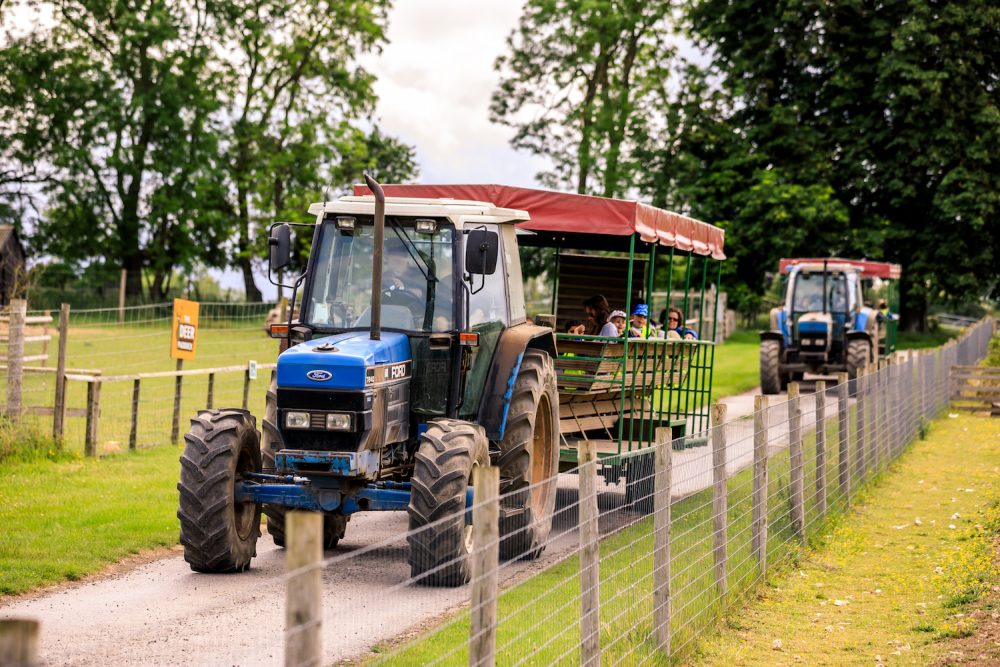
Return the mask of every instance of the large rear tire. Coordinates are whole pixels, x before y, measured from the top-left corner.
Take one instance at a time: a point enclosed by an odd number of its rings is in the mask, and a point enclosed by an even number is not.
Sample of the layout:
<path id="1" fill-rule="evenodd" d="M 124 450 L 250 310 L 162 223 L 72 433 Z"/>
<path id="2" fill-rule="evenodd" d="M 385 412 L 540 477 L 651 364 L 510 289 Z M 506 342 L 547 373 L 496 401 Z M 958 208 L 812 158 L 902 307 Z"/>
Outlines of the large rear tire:
<path id="1" fill-rule="evenodd" d="M 780 393 L 782 388 L 782 377 L 780 371 L 780 354 L 781 348 L 780 341 L 772 339 L 761 340 L 759 353 L 761 393 L 767 395 L 775 395 Z"/>
<path id="2" fill-rule="evenodd" d="M 551 530 L 556 498 L 557 477 L 559 465 L 559 408 L 556 376 L 552 359 L 544 350 L 528 349 L 524 354 L 512 392 L 499 462 L 503 496 L 500 526 L 500 557 L 504 559 L 535 559 L 542 553 Z"/>
<path id="3" fill-rule="evenodd" d="M 185 449 L 180 459 L 181 473 L 178 485 L 179 497 L 180 541 L 184 547 L 184 557 L 192 569 L 201 572 L 236 572 L 248 569 L 252 557 L 256 555 L 256 543 L 260 533 L 261 507 L 256 503 L 236 503 L 235 490 L 243 472 L 261 472 L 261 456 L 255 419 L 248 411 L 232 409 L 218 410 L 200 410 L 185 438 Z"/>
<path id="4" fill-rule="evenodd" d="M 426 431 L 421 435 L 411 485 L 411 497 L 409 507 L 409 560 L 412 576 L 419 584 L 435 586 L 458 586 L 467 583 L 470 577 L 469 557 L 472 552 L 472 526 L 465 521 L 467 489 L 472 483 L 473 468 L 489 464 L 488 441 L 481 426 L 460 420 L 439 419 L 429 423 Z"/>
<path id="5" fill-rule="evenodd" d="M 868 341 L 860 339 L 853 339 L 848 341 L 846 353 L 846 364 L 849 381 L 849 393 L 853 395 L 856 391 L 856 380 L 859 370 L 865 368 L 869 365 L 870 357 L 870 345 Z"/>
<path id="6" fill-rule="evenodd" d="M 264 416 L 262 422 L 261 445 L 263 464 L 263 472 L 269 474 L 276 474 L 275 454 L 283 448 L 283 441 L 277 423 L 276 386 L 276 379 L 273 375 L 266 395 Z M 285 547 L 285 507 L 266 505 L 262 508 L 267 524 L 267 531 L 276 546 Z"/>

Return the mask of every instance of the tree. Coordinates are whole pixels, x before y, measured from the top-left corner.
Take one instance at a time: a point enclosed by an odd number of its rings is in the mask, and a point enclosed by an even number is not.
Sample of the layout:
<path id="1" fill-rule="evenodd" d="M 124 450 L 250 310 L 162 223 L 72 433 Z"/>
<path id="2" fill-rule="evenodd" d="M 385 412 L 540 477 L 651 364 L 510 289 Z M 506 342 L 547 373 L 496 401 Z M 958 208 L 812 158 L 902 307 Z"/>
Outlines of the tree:
<path id="1" fill-rule="evenodd" d="M 216 151 L 211 118 L 217 104 L 203 63 L 212 56 L 208 34 L 213 18 L 198 0 L 152 0 L 133 7 L 108 0 L 61 0 L 53 4 L 55 26 L 13 41 L 0 52 L 0 105 L 6 118 L 2 130 L 8 150 L 4 155 L 9 184 L 39 184 L 48 207 L 31 242 L 37 249 L 71 260 L 108 256 L 128 271 L 128 294 L 141 294 L 141 267 L 154 266 L 158 275 L 153 291 L 163 290 L 174 265 L 188 265 L 203 247 L 220 243 L 225 235 L 225 220 L 214 214 L 222 191 L 210 168 Z"/>
<path id="2" fill-rule="evenodd" d="M 503 79 L 491 100 L 491 120 L 516 128 L 511 145 L 552 159 L 554 170 L 537 176 L 545 185 L 556 188 L 569 187 L 580 193 L 620 196 L 628 190 L 636 165 L 631 154 L 635 134 L 640 132 L 649 98 L 661 96 L 673 50 L 665 42 L 671 3 L 636 0 L 529 0 L 516 30 L 507 39 L 509 53 L 497 58 L 496 67 Z"/>
<path id="3" fill-rule="evenodd" d="M 729 103 L 724 119 L 734 133 L 745 138 L 745 147 L 778 173 L 791 174 L 797 183 L 829 188 L 848 219 L 839 241 L 825 246 L 847 254 L 903 263 L 904 325 L 921 327 L 931 298 L 976 299 L 995 289 L 1000 275 L 1000 191 L 1000 117 L 996 74 L 1000 69 L 1000 7 L 982 0 L 945 4 L 923 0 L 893 0 L 875 5 L 857 2 L 835 3 L 799 0 L 768 4 L 746 0 L 693 0 L 687 13 L 694 33 L 713 54 L 713 64 Z"/>
<path id="4" fill-rule="evenodd" d="M 375 129 L 369 135 L 356 128 L 354 122 L 372 112 L 374 106 L 373 77 L 356 62 L 359 55 L 379 49 L 383 41 L 388 0 L 373 2 L 330 0 L 228 0 L 223 6 L 226 24 L 222 80 L 227 82 L 226 173 L 229 184 L 231 207 L 239 224 L 231 261 L 242 270 L 247 299 L 260 300 L 260 292 L 254 283 L 252 259 L 261 255 L 262 243 L 254 243 L 254 235 L 276 219 L 301 216 L 309 201 L 331 187 L 338 188 L 360 178 L 361 167 L 376 167 L 411 178 L 416 171 L 411 149 Z M 392 165 L 379 161 L 393 159 Z"/>

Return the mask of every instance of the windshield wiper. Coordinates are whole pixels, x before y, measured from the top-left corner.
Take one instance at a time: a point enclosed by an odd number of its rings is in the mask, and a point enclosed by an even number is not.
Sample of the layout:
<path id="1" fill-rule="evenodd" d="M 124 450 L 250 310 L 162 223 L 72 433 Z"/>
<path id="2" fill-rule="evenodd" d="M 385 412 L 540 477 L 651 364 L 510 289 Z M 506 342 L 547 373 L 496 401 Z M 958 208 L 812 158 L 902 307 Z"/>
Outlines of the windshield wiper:
<path id="1" fill-rule="evenodd" d="M 438 280 L 432 273 L 429 266 L 420 255 L 420 251 L 415 246 L 415 245 L 405 232 L 401 232 L 400 226 L 394 219 L 390 218 L 389 221 L 392 227 L 393 231 L 417 266 L 425 280 L 429 282 Z"/>

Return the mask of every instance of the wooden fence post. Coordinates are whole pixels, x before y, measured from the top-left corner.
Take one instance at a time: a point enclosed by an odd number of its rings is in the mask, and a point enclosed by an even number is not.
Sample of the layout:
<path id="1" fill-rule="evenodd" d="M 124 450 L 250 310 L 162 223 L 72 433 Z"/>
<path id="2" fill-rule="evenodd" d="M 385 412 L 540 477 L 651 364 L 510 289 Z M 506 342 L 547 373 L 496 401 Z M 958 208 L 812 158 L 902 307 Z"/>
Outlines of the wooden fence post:
<path id="1" fill-rule="evenodd" d="M 64 433 L 66 392 L 66 361 L 68 337 L 68 326 L 70 310 L 70 304 L 62 303 L 60 310 L 58 333 L 59 338 L 58 343 L 53 420 L 53 438 L 57 440 L 61 439 Z"/>
<path id="2" fill-rule="evenodd" d="M 791 522 L 793 530 L 801 542 L 805 542 L 804 483 L 804 466 L 803 447 L 801 430 L 800 387 L 799 383 L 793 382 L 788 385 L 787 395 L 788 399 L 787 405 L 789 424 L 789 430 Z"/>
<path id="3" fill-rule="evenodd" d="M 865 404 L 867 372 L 867 367 L 857 369 L 855 385 L 856 389 L 855 396 L 856 418 L 855 461 L 855 476 L 860 485 L 865 481 L 866 449 L 866 435 L 865 431 L 866 419 Z"/>
<path id="4" fill-rule="evenodd" d="M 848 394 L 849 386 L 849 377 L 847 373 L 838 373 L 837 378 L 838 413 L 838 477 L 839 487 L 845 499 L 845 503 L 849 500 L 851 493 L 849 459 L 849 398 Z"/>
<path id="5" fill-rule="evenodd" d="M 926 435 L 926 425 L 928 420 L 927 407 L 927 363 L 929 356 L 925 353 L 918 353 L 917 360 L 917 387 L 918 393 L 919 433 L 920 439 L 925 439 Z"/>
<path id="6" fill-rule="evenodd" d="M 242 400 L 242 408 L 247 411 L 249 403 L 250 380 L 251 382 L 249 368 L 244 373 L 243 395 Z"/>
<path id="7" fill-rule="evenodd" d="M 285 625 L 285 666 L 317 666 L 322 664 L 321 626 L 322 622 L 322 556 L 323 516 L 318 513 L 291 511 L 286 514 L 287 532 L 286 571 L 287 575 Z"/>
<path id="8" fill-rule="evenodd" d="M 815 431 L 816 453 L 815 467 L 816 483 L 816 495 L 817 509 L 820 520 L 825 519 L 827 511 L 826 448 L 826 381 L 818 380 L 815 385 L 815 394 L 816 398 L 815 409 Z"/>
<path id="9" fill-rule="evenodd" d="M 175 387 L 170 442 L 175 445 L 178 441 L 179 433 L 179 424 L 181 405 L 183 376 L 179 374 L 175 378 Z M 183 359 L 176 359 L 176 371 L 183 371 Z"/>
<path id="10" fill-rule="evenodd" d="M 50 341 L 49 330 L 49 321 L 51 321 L 51 310 L 44 310 L 43 314 L 47 321 L 43 325 L 42 347 L 41 354 L 43 359 L 40 363 L 42 367 L 47 366 L 48 360 L 48 350 Z"/>
<path id="11" fill-rule="evenodd" d="M 85 446 L 85 456 L 96 456 L 99 431 L 100 403 L 101 378 L 95 376 L 92 380 L 87 383 L 87 398 L 86 421 Z"/>
<path id="12" fill-rule="evenodd" d="M 135 378 L 133 386 L 131 420 L 130 424 L 129 447 L 130 450 L 135 450 L 137 441 L 137 429 L 140 398 L 140 387 L 141 379 Z"/>
<path id="13" fill-rule="evenodd" d="M 601 660 L 600 633 L 600 604 L 599 537 L 597 493 L 597 464 L 596 443 L 590 439 L 578 442 L 579 480 L 580 565 L 581 608 L 580 612 L 581 664 L 587 667 L 599 667 Z"/>
<path id="14" fill-rule="evenodd" d="M 870 469 L 877 474 L 881 467 L 883 443 L 885 429 L 884 424 L 880 424 L 880 414 L 881 404 L 885 402 L 882 393 L 885 374 L 883 364 L 877 361 L 869 380 L 869 409 L 870 409 L 868 430 L 870 443 L 869 454 Z"/>
<path id="15" fill-rule="evenodd" d="M 119 306 L 118 319 L 119 323 L 123 323 L 125 318 L 125 297 L 126 293 L 127 271 L 126 269 L 122 269 L 120 274 L 119 297 Z"/>
<path id="16" fill-rule="evenodd" d="M 35 667 L 40 664 L 38 660 L 39 642 L 39 621 L 31 619 L 5 618 L 0 620 L 0 665 L 15 667 Z"/>
<path id="17" fill-rule="evenodd" d="M 208 378 L 208 383 L 206 405 L 206 409 L 212 409 L 214 402 L 214 385 L 215 373 L 209 373 Z"/>
<path id="18" fill-rule="evenodd" d="M 7 363 L 7 389 L 6 416 L 16 422 L 20 420 L 22 409 L 22 391 L 24 356 L 24 332 L 27 302 L 22 299 L 13 299 L 10 303 L 10 312 Z"/>
<path id="19" fill-rule="evenodd" d="M 727 479 L 727 447 L 725 426 L 727 411 L 727 404 L 717 403 L 712 406 L 712 423 L 714 427 L 712 431 L 713 499 L 712 503 L 715 582 L 719 597 L 724 600 L 727 593 L 727 579 L 728 575 L 727 556 L 728 512 Z"/>
<path id="20" fill-rule="evenodd" d="M 499 552 L 499 468 L 492 466 L 479 466 L 474 471 L 473 537 L 474 551 L 471 564 L 471 585 L 469 663 L 470 667 L 493 667 L 495 662 Z"/>
<path id="21" fill-rule="evenodd" d="M 766 574 L 767 556 L 768 510 L 767 506 L 768 482 L 768 397 L 763 395 L 755 397 L 754 426 L 752 514 L 752 551 L 759 565 L 761 574 Z"/>
<path id="22" fill-rule="evenodd" d="M 654 639 L 658 647 L 669 657 L 671 640 L 670 620 L 671 616 L 670 586 L 671 572 L 670 557 L 671 489 L 672 433 L 670 428 L 656 428 L 654 463 L 654 491 L 653 598 L 653 629 Z"/>

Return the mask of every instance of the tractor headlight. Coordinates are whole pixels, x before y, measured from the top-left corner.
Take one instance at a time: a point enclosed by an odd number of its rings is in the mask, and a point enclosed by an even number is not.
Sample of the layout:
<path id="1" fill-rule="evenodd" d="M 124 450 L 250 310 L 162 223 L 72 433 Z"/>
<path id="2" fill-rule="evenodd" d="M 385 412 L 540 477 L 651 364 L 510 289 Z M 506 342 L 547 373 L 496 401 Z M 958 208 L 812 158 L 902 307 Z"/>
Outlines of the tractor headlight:
<path id="1" fill-rule="evenodd" d="M 292 429 L 305 429 L 310 427 L 310 415 L 306 412 L 294 412 L 290 411 L 285 413 L 285 427 Z"/>
<path id="2" fill-rule="evenodd" d="M 352 425 L 351 415 L 344 413 L 336 413 L 326 415 L 326 428 L 330 430 L 346 431 L 351 429 Z"/>

